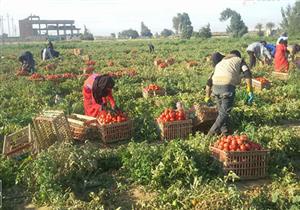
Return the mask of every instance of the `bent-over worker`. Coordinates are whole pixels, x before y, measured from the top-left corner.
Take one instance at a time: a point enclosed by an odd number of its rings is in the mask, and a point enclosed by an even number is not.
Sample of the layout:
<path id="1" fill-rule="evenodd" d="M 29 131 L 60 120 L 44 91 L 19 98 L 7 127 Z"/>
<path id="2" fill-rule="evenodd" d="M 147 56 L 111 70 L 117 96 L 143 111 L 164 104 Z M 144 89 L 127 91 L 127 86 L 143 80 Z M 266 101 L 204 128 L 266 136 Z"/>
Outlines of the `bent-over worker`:
<path id="1" fill-rule="evenodd" d="M 22 71 L 27 71 L 29 73 L 34 73 L 35 71 L 35 61 L 33 57 L 33 54 L 29 51 L 27 51 L 23 53 L 19 57 L 18 59 L 22 66 L 21 65 Z"/>
<path id="2" fill-rule="evenodd" d="M 272 59 L 272 57 L 270 53 L 266 47 L 265 48 L 266 42 L 264 41 L 260 41 L 262 42 L 255 42 L 249 45 L 246 50 L 250 58 L 250 68 L 251 68 L 255 67 L 256 63 L 256 59 L 257 59 L 263 62 L 266 60 L 268 64 L 270 64 Z"/>
<path id="3" fill-rule="evenodd" d="M 83 95 L 84 107 L 85 115 L 96 117 L 100 114 L 101 111 L 106 109 L 107 106 L 107 102 L 109 102 L 112 109 L 114 110 L 117 108 L 112 93 L 112 88 L 113 90 L 115 84 L 114 81 L 111 76 L 107 75 L 92 74 L 88 77 L 84 83 L 82 91 Z"/>
<path id="4" fill-rule="evenodd" d="M 230 134 L 228 126 L 229 118 L 229 114 L 232 109 L 234 104 L 235 92 L 236 86 L 240 84 L 241 80 L 241 73 L 245 79 L 247 86 L 247 103 L 251 105 L 253 101 L 252 82 L 251 83 L 252 75 L 250 69 L 242 58 L 240 52 L 236 50 L 232 50 L 230 54 L 224 57 L 217 55 L 215 61 L 218 62 L 215 67 L 214 72 L 210 76 L 207 82 L 206 97 L 206 101 L 210 100 L 211 94 L 215 99 L 217 104 L 218 112 L 218 116 L 215 122 L 210 129 L 208 135 L 221 134 L 226 135 Z"/>

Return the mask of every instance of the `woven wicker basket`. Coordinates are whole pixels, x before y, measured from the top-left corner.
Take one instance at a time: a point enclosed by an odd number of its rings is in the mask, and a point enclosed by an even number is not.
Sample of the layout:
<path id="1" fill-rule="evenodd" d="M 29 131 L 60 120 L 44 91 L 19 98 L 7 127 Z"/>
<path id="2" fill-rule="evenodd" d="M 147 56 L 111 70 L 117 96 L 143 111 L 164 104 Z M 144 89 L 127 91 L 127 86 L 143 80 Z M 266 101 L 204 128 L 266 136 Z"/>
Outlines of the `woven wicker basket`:
<path id="1" fill-rule="evenodd" d="M 98 127 L 100 132 L 101 138 L 104 143 L 111 143 L 129 139 L 132 138 L 133 134 L 133 122 L 130 120 L 126 120 L 128 121 L 118 123 L 108 124 L 103 124 L 105 125 L 100 124 Z"/>
<path id="2" fill-rule="evenodd" d="M 72 137 L 70 128 L 69 124 L 65 115 L 62 111 L 44 111 L 40 116 L 33 118 L 33 121 L 35 129 L 37 147 L 38 151 L 40 151 L 47 148 L 57 141 L 60 142 L 66 141 L 68 142 L 72 140 Z"/>
<path id="3" fill-rule="evenodd" d="M 161 137 L 161 139 L 168 140 L 179 138 L 187 138 L 188 136 L 192 131 L 192 120 L 190 119 L 186 120 L 169 122 L 162 123 L 157 121 L 158 127 L 160 131 Z"/>
<path id="4" fill-rule="evenodd" d="M 227 174 L 231 171 L 240 177 L 241 180 L 254 179 L 264 178 L 267 174 L 267 167 L 269 151 L 267 150 L 254 151 L 238 152 L 226 152 L 214 147 L 210 147 L 211 153 L 212 151 L 212 156 L 216 159 L 222 164 L 224 173 Z"/>
<path id="5" fill-rule="evenodd" d="M 25 127 L 18 131 L 4 137 L 3 151 L 3 155 L 10 158 L 18 157 L 23 155 L 32 153 L 34 148 L 33 136 L 30 124 L 29 125 Z"/>

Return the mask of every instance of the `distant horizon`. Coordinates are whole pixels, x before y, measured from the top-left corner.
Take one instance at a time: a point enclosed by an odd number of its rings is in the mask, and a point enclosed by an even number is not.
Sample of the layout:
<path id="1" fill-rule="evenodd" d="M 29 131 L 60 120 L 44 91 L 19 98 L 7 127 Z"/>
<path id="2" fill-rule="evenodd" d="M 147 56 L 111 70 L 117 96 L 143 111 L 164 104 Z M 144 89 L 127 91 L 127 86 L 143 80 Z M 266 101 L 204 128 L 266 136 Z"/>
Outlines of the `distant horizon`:
<path id="1" fill-rule="evenodd" d="M 230 8 L 240 13 L 243 20 L 250 31 L 254 31 L 256 23 L 262 23 L 264 27 L 267 22 L 271 22 L 275 23 L 274 29 L 277 29 L 282 19 L 281 12 L 281 8 L 286 8 L 287 5 L 293 5 L 297 0 L 212 0 L 208 3 L 204 4 L 190 0 L 182 1 L 178 0 L 168 1 L 170 0 L 162 1 L 154 0 L 150 2 L 146 1 L 130 0 L 39 0 L 28 0 L 26 3 L 31 6 L 26 9 L 14 6 L 20 1 L 14 0 L 0 0 L 0 17 L 3 16 L 4 20 L 3 25 L 0 29 L 0 32 L 8 33 L 8 27 L 7 16 L 10 20 L 10 35 L 18 34 L 19 28 L 18 21 L 26 18 L 31 15 L 36 15 L 45 20 L 74 20 L 76 27 L 81 28 L 81 33 L 85 24 L 94 36 L 108 36 L 112 33 L 116 34 L 124 30 L 131 29 L 138 31 L 140 34 L 140 24 L 143 21 L 153 34 L 161 32 L 165 28 L 173 30 L 172 23 L 172 18 L 178 13 L 187 12 L 189 16 L 195 31 L 199 31 L 199 29 L 210 22 L 211 32 L 226 32 L 226 28 L 230 21 L 219 22 L 220 14 L 225 8 Z M 14 26 L 11 26 L 13 21 Z"/>

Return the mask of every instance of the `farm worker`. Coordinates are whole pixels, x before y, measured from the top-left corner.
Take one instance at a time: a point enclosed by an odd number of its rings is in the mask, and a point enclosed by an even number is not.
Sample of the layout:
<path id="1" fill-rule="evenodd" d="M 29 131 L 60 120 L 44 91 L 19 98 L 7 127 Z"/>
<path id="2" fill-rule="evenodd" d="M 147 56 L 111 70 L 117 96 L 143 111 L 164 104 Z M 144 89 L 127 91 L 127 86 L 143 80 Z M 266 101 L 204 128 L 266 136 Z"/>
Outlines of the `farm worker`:
<path id="1" fill-rule="evenodd" d="M 283 39 L 281 39 L 276 47 L 276 51 L 274 61 L 275 61 L 274 63 L 275 71 L 278 72 L 288 72 L 289 67 L 288 58 L 287 44 L 287 40 Z"/>
<path id="2" fill-rule="evenodd" d="M 286 32 L 285 32 L 277 39 L 276 44 L 277 46 L 279 44 L 280 40 L 288 40 L 288 37 Z"/>
<path id="3" fill-rule="evenodd" d="M 276 50 L 276 46 L 273 44 L 266 44 L 265 46 L 270 53 L 272 57 L 273 58 L 274 58 Z"/>
<path id="4" fill-rule="evenodd" d="M 268 64 L 269 63 L 270 63 L 272 59 L 271 55 L 267 48 L 265 47 L 266 43 L 265 41 L 260 41 L 262 42 L 255 42 L 249 45 L 246 50 L 248 54 L 250 57 L 250 68 L 253 68 L 256 64 L 256 59 L 262 61 L 266 60 Z"/>
<path id="5" fill-rule="evenodd" d="M 150 53 L 154 53 L 154 45 L 151 43 L 148 44 L 149 50 Z"/>
<path id="6" fill-rule="evenodd" d="M 293 62 L 295 58 L 295 56 L 296 54 L 300 52 L 300 45 L 296 44 L 292 45 L 289 45 L 287 48 L 289 54 L 289 58 L 290 57 Z"/>
<path id="7" fill-rule="evenodd" d="M 240 52 L 234 49 L 231 53 L 223 58 L 218 54 L 216 61 L 218 62 L 213 73 L 209 78 L 207 82 L 207 86 L 213 90 L 207 90 L 207 94 L 206 98 L 210 98 L 210 95 L 213 95 L 216 99 L 218 111 L 218 116 L 215 122 L 210 129 L 208 135 L 220 134 L 227 135 L 229 134 L 228 123 L 229 118 L 229 114 L 232 109 L 234 104 L 235 92 L 236 86 L 240 84 L 241 80 L 241 73 L 242 73 L 247 85 L 247 103 L 252 104 L 254 96 L 252 90 L 252 85 L 251 81 L 252 75 L 250 69 L 242 58 Z"/>
<path id="8" fill-rule="evenodd" d="M 54 49 L 53 45 L 51 41 L 48 42 L 50 43 L 48 43 L 46 48 L 44 48 L 41 52 L 41 59 L 43 60 L 47 60 L 59 57 L 59 52 L 55 50 Z"/>
<path id="9" fill-rule="evenodd" d="M 20 57 L 19 55 L 18 61 L 19 60 L 20 63 L 21 61 L 22 67 L 21 65 L 22 71 L 26 71 L 30 73 L 34 73 L 35 71 L 35 60 L 33 58 L 33 54 L 29 51 L 25 51 L 27 52 L 22 53 Z"/>
<path id="10" fill-rule="evenodd" d="M 100 114 L 101 111 L 106 109 L 107 103 L 108 101 L 110 104 L 112 109 L 114 110 L 117 108 L 115 104 L 115 101 L 112 95 L 112 90 L 114 86 L 114 81 L 111 76 L 107 75 L 92 74 L 88 77 L 84 83 L 82 91 L 83 95 L 84 107 L 85 115 L 96 117 Z"/>

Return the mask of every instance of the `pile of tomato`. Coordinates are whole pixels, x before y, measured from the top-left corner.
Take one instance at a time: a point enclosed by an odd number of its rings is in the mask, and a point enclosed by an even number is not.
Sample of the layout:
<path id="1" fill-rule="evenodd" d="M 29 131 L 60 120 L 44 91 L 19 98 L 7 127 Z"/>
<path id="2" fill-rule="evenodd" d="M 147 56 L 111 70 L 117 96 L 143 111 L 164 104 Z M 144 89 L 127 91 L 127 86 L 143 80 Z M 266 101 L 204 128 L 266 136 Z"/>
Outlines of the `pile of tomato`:
<path id="1" fill-rule="evenodd" d="M 61 75 L 62 78 L 67 79 L 73 79 L 77 78 L 77 75 L 72 73 L 65 73 Z"/>
<path id="2" fill-rule="evenodd" d="M 224 151 L 237 151 L 241 152 L 250 151 L 262 150 L 262 149 L 261 145 L 250 140 L 247 135 L 243 134 L 244 135 L 234 135 L 224 136 L 220 138 L 216 143 L 215 141 L 214 147 Z"/>
<path id="3" fill-rule="evenodd" d="M 95 65 L 96 63 L 96 61 L 90 60 L 89 60 L 84 63 L 88 66 Z"/>
<path id="4" fill-rule="evenodd" d="M 32 80 L 37 80 L 44 79 L 44 76 L 40 74 L 36 73 L 35 73 L 31 75 L 29 79 Z"/>
<path id="5" fill-rule="evenodd" d="M 62 75 L 46 75 L 46 80 L 57 80 L 63 77 L 60 76 Z"/>
<path id="6" fill-rule="evenodd" d="M 115 113 L 114 113 L 107 111 L 102 111 L 98 116 L 97 118 L 99 123 L 103 125 L 104 124 L 108 124 L 119 123 L 124 122 L 128 120 L 128 117 L 123 112 L 119 111 Z"/>
<path id="7" fill-rule="evenodd" d="M 173 58 L 169 58 L 165 60 L 165 63 L 169 65 L 171 65 L 175 63 L 175 59 Z"/>
<path id="8" fill-rule="evenodd" d="M 63 73 L 65 74 L 61 74 L 47 75 L 45 76 L 46 80 L 51 80 L 66 79 L 72 79 L 77 78 L 77 75 L 72 73 Z"/>
<path id="9" fill-rule="evenodd" d="M 165 110 L 160 116 L 159 116 L 157 120 L 162 123 L 168 122 L 179 121 L 186 120 L 186 116 L 184 111 L 182 110 L 166 109 Z"/>
<path id="10" fill-rule="evenodd" d="M 150 85 L 147 86 L 149 87 L 144 88 L 147 92 L 150 91 L 156 91 L 161 89 L 158 85 L 154 84 L 150 84 Z"/>
<path id="11" fill-rule="evenodd" d="M 112 77 L 119 78 L 123 76 L 127 76 L 132 77 L 136 75 L 137 75 L 137 71 L 136 70 L 132 68 L 133 69 L 129 68 L 127 68 L 113 72 L 109 72 L 108 74 Z"/>
<path id="12" fill-rule="evenodd" d="M 187 64 L 188 69 L 189 67 L 193 67 L 198 65 L 198 62 L 196 61 L 189 61 Z"/>
<path id="13" fill-rule="evenodd" d="M 154 60 L 154 65 L 157 66 L 158 66 L 162 63 L 164 63 L 164 60 L 163 60 L 159 58 Z"/>
<path id="14" fill-rule="evenodd" d="M 29 74 L 29 72 L 28 71 L 24 69 L 24 70 L 21 69 L 17 71 L 16 75 L 19 76 L 28 76 Z"/>
<path id="15" fill-rule="evenodd" d="M 254 79 L 260 82 L 261 82 L 262 85 L 271 83 L 268 81 L 270 80 L 265 79 L 267 78 L 262 77 L 258 77 Z"/>
<path id="16" fill-rule="evenodd" d="M 114 66 L 114 62 L 110 60 L 110 61 L 107 62 L 107 66 L 111 67 Z"/>

